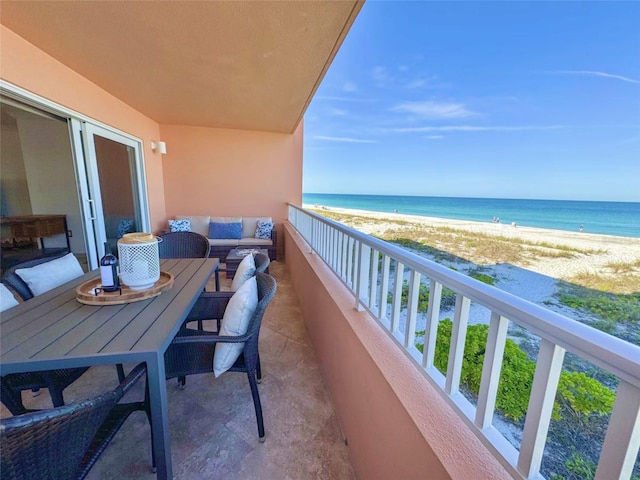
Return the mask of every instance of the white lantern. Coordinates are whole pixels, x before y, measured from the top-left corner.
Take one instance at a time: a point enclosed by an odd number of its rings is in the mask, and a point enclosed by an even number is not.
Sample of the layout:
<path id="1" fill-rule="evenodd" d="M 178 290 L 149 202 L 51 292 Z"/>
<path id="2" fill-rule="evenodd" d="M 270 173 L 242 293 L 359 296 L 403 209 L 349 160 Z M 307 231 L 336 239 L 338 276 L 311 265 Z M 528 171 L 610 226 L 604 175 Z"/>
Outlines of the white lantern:
<path id="1" fill-rule="evenodd" d="M 121 282 L 133 290 L 139 290 L 151 288 L 160 278 L 160 272 L 158 242 L 157 238 L 153 234 L 135 232 L 126 234 L 118 241 L 118 249 L 119 257 Z"/>

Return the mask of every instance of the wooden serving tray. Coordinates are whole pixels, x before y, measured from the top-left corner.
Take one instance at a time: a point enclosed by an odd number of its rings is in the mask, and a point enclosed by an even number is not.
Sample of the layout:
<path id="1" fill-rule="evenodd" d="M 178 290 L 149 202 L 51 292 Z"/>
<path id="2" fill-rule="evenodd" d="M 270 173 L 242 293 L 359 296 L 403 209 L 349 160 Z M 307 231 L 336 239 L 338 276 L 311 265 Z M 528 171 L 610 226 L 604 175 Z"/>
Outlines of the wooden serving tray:
<path id="1" fill-rule="evenodd" d="M 133 290 L 126 286 L 121 286 L 121 291 L 111 292 L 100 291 L 96 296 L 95 291 L 96 288 L 101 288 L 101 280 L 99 277 L 88 281 L 76 287 L 76 298 L 81 303 L 89 305 L 100 305 L 100 306 L 130 303 L 145 300 L 157 296 L 164 291 L 172 288 L 174 282 L 174 278 L 172 274 L 167 272 L 160 272 L 160 278 L 153 286 L 148 289 L 138 290 Z"/>

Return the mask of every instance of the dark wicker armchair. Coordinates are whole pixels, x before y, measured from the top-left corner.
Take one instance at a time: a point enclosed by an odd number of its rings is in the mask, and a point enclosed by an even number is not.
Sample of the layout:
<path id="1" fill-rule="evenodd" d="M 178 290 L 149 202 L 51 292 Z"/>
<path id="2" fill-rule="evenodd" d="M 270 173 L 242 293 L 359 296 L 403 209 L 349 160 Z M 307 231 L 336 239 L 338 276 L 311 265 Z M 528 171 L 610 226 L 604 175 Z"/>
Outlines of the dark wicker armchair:
<path id="1" fill-rule="evenodd" d="M 30 373 L 10 374 L 0 378 L 0 400 L 9 410 L 14 415 L 22 414 L 27 411 L 22 402 L 21 391 L 30 389 L 35 392 L 42 388 L 48 388 L 53 406 L 59 407 L 64 405 L 63 390 L 70 385 L 88 370 L 88 366 L 79 368 L 61 369 Z M 10 268 L 2 277 L 2 281 L 18 293 L 23 300 L 29 300 L 35 297 L 26 283 L 16 273 L 16 269 L 29 268 L 63 257 L 67 253 L 63 255 L 36 259 L 21 263 Z M 120 379 L 124 378 L 119 366 L 118 368 Z"/>
<path id="2" fill-rule="evenodd" d="M 130 414 L 135 411 L 145 411 L 149 419 L 148 401 L 144 401 L 118 404 L 120 400 L 145 373 L 144 364 L 140 364 L 132 370 L 117 388 L 96 398 L 48 410 L 43 410 L 0 420 L 1 464 L 2 479 L 83 479 Z M 152 462 L 155 467 L 155 460 L 152 456 Z"/>
<path id="3" fill-rule="evenodd" d="M 169 232 L 160 236 L 161 240 L 158 245 L 159 251 L 159 255 L 161 259 L 178 258 L 206 258 L 209 256 L 210 246 L 208 239 L 202 235 L 194 232 Z"/>
<path id="4" fill-rule="evenodd" d="M 265 310 L 275 294 L 276 290 L 276 282 L 274 278 L 267 274 L 257 272 L 256 277 L 258 289 L 258 306 L 251 319 L 246 334 L 239 336 L 221 336 L 204 331 L 183 328 L 170 345 L 165 354 L 165 367 L 167 379 L 177 377 L 184 386 L 185 376 L 213 372 L 213 359 L 217 343 L 244 343 L 243 351 L 232 367 L 227 371 L 243 372 L 247 374 L 255 409 L 259 436 L 259 440 L 263 443 L 265 436 L 262 409 L 256 382 L 261 378 L 258 350 L 259 331 Z M 221 318 L 227 305 L 232 292 L 214 292 L 207 294 L 203 294 L 190 314 L 187 320 L 201 320 L 205 318 Z"/>
<path id="5" fill-rule="evenodd" d="M 42 388 L 47 388 L 51 397 L 51 400 L 54 407 L 59 407 L 64 405 L 63 390 L 73 383 L 88 370 L 88 366 L 79 368 L 61 369 L 38 372 L 20 373 L 11 374 L 0 377 L 0 400 L 13 415 L 21 415 L 28 411 L 23 405 L 21 393 L 24 390 L 33 390 L 34 392 Z"/>

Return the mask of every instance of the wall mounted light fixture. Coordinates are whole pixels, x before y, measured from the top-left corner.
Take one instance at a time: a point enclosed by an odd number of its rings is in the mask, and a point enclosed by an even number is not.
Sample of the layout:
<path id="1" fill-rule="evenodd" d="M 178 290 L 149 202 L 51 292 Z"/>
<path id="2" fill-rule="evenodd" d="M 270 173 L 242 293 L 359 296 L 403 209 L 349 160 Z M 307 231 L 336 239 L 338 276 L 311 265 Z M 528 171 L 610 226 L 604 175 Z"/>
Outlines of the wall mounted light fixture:
<path id="1" fill-rule="evenodd" d="M 156 141 L 151 141 L 151 147 L 153 152 L 159 151 L 160 154 L 167 154 L 166 143 L 161 141 L 155 142 Z"/>

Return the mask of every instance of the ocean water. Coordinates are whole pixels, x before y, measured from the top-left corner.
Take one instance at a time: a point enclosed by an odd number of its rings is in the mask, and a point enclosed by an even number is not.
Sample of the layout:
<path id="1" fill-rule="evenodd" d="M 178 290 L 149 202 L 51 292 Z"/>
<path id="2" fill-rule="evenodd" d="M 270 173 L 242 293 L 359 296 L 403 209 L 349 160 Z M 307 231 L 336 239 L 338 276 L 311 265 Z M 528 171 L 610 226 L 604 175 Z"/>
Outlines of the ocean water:
<path id="1" fill-rule="evenodd" d="M 502 223 L 541 228 L 579 232 L 581 224 L 585 233 L 591 233 L 640 238 L 640 203 L 632 202 L 605 202 L 583 201 L 506 199 L 403 196 L 334 194 L 306 194 L 302 195 L 304 204 L 382 212 L 397 213 L 453 219 L 489 222 L 496 216 Z"/>

